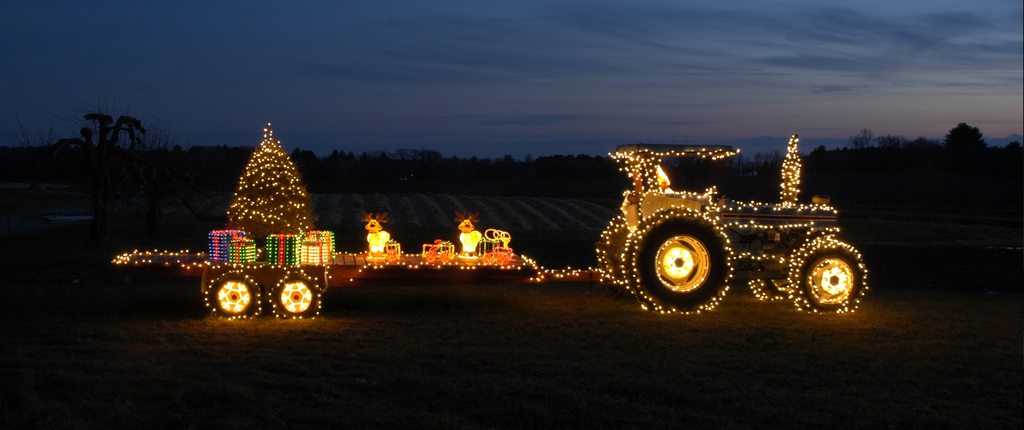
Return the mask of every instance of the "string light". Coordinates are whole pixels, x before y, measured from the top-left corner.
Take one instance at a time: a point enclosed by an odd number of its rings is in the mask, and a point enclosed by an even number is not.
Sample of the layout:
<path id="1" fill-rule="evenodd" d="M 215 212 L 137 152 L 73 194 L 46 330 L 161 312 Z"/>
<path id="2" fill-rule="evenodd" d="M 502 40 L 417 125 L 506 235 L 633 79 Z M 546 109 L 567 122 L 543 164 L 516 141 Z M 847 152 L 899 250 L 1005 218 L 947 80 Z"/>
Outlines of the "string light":
<path id="1" fill-rule="evenodd" d="M 245 237 L 236 239 L 231 242 L 230 251 L 229 262 L 234 263 L 250 263 L 255 261 L 257 253 L 254 240 Z"/>
<path id="2" fill-rule="evenodd" d="M 271 299 L 274 315 L 281 318 L 294 319 L 312 318 L 319 315 L 322 303 L 322 289 L 314 279 L 319 279 L 326 287 L 326 271 L 313 269 L 319 276 L 311 276 L 307 271 L 308 267 L 287 269 L 282 275 L 277 276 L 279 280 L 272 290 Z"/>
<path id="3" fill-rule="evenodd" d="M 796 206 L 798 197 L 801 173 L 801 163 L 797 147 L 799 140 L 798 135 L 792 135 L 787 146 L 787 154 L 784 160 L 782 168 L 781 195 L 781 206 L 786 207 Z"/>
<path id="4" fill-rule="evenodd" d="M 459 256 L 461 258 L 473 259 L 477 258 L 477 246 L 482 238 L 482 234 L 478 231 L 476 231 L 473 222 L 479 222 L 478 213 L 463 213 L 457 211 L 455 221 L 460 223 L 458 227 L 461 233 L 459 237 L 462 245 L 462 251 Z"/>
<path id="5" fill-rule="evenodd" d="M 262 310 L 259 287 L 255 280 L 243 271 L 229 271 L 222 274 L 215 280 L 204 285 L 202 289 L 205 303 L 214 315 L 225 317 L 229 319 L 240 319 L 249 318 L 260 314 Z"/>
<path id="6" fill-rule="evenodd" d="M 455 258 L 455 244 L 438 239 L 432 244 L 424 244 L 421 255 L 403 255 L 400 244 L 382 229 L 387 213 L 363 213 L 369 248 L 365 254 L 335 254 L 334 232 L 313 231 L 306 190 L 297 171 L 278 141 L 274 140 L 268 124 L 262 144 L 253 154 L 228 213 L 233 229 L 215 230 L 209 233 L 209 254 L 135 251 L 117 256 L 112 263 L 118 267 L 163 267 L 191 277 L 202 271 L 204 301 L 214 314 L 233 319 L 258 315 L 262 308 L 261 286 L 274 285 L 269 297 L 276 316 L 288 318 L 312 317 L 319 313 L 322 290 L 330 286 L 355 285 L 370 279 L 406 278 L 394 269 L 420 270 L 426 268 L 451 272 L 485 269 L 503 282 L 562 282 L 599 281 L 636 295 L 642 309 L 663 313 L 701 313 L 715 308 L 724 297 L 739 270 L 760 299 L 789 298 L 799 309 L 817 313 L 855 311 L 867 287 L 864 260 L 854 247 L 835 238 L 838 213 L 822 195 L 810 205 L 798 203 L 800 169 L 796 134 L 791 139 L 783 170 L 781 205 L 720 199 L 714 186 L 702 192 L 674 191 L 660 164 L 661 157 L 681 156 L 719 159 L 739 153 L 729 147 L 632 145 L 620 147 L 611 156 L 632 179 L 634 188 L 623 193 L 622 213 L 611 220 L 597 245 L 599 269 L 547 270 L 526 256 L 514 255 L 509 232 L 489 228 L 483 235 L 474 228 L 479 214 L 456 212 L 462 250 L 459 260 Z M 665 300 L 657 284 L 674 293 L 704 292 L 694 301 Z M 253 237 L 267 237 L 267 262 L 257 262 Z M 688 228 L 685 232 L 668 231 L 667 226 Z"/>
<path id="7" fill-rule="evenodd" d="M 423 250 L 421 257 L 429 264 L 438 264 L 442 265 L 450 263 L 454 259 L 455 253 L 455 248 L 453 243 L 449 241 L 443 241 L 440 239 L 436 239 L 434 244 L 423 244 Z"/>
<path id="8" fill-rule="evenodd" d="M 300 264 L 302 260 L 302 236 L 294 234 L 272 234 L 267 237 L 266 244 L 268 264 L 283 266 L 292 266 Z"/>
<path id="9" fill-rule="evenodd" d="M 335 253 L 335 236 L 333 232 L 329 231 L 308 231 L 302 239 L 302 256 L 301 261 L 303 265 L 326 265 L 333 264 Z"/>
<path id="10" fill-rule="evenodd" d="M 851 245 L 837 239 L 830 234 L 808 241 L 796 250 L 789 263 L 789 295 L 798 309 L 815 313 L 829 312 L 842 313 L 855 312 L 868 288 L 867 281 L 868 271 L 859 252 Z"/>
<path id="11" fill-rule="evenodd" d="M 663 157 L 676 156 L 718 159 L 739 153 L 728 147 L 703 147 L 638 144 L 618 147 L 610 156 L 621 164 L 621 169 L 633 180 L 633 189 L 623 193 L 622 214 L 612 219 L 597 245 L 600 279 L 614 288 L 630 291 L 639 298 L 643 309 L 664 313 L 697 313 L 715 308 L 726 293 L 737 266 L 742 269 L 745 276 L 783 276 L 788 273 L 789 279 L 751 279 L 749 284 L 757 297 L 763 299 L 790 298 L 804 310 L 846 312 L 854 310 L 866 286 L 866 271 L 859 253 L 850 245 L 836 241 L 838 211 L 828 205 L 829 199 L 817 195 L 812 205 L 799 204 L 800 160 L 797 150 L 798 136 L 793 135 L 789 141 L 787 156 L 783 164 L 782 203 L 776 205 L 753 202 L 738 202 L 716 197 L 714 186 L 702 193 L 672 191 L 669 179 L 659 165 Z M 647 290 L 660 283 L 669 291 L 695 290 L 700 282 L 689 284 L 692 275 L 699 279 L 701 262 L 713 253 L 704 246 L 721 246 L 726 254 L 723 279 L 708 279 L 707 282 L 724 282 L 715 295 L 707 295 L 707 300 L 684 309 L 667 303 Z M 644 243 L 655 229 L 677 220 L 688 220 L 712 232 L 719 243 L 704 243 L 687 235 L 663 243 L 656 254 L 661 261 L 638 261 L 651 255 Z M 842 254 L 809 268 L 807 258 L 826 251 Z M 653 265 L 656 276 L 668 279 L 643 279 L 647 264 Z M 812 280 L 799 284 L 800 277 L 807 275 Z M 799 290 L 798 285 L 811 285 Z"/>
<path id="12" fill-rule="evenodd" d="M 231 260 L 231 246 L 233 242 L 247 238 L 247 233 L 239 230 L 214 230 L 209 233 L 209 259 L 212 261 L 218 261 L 225 262 Z"/>
<path id="13" fill-rule="evenodd" d="M 511 235 L 506 231 L 494 229 L 487 229 L 479 243 L 482 253 L 481 264 L 492 266 L 505 266 L 511 263 L 515 259 L 513 251 L 509 246 L 511 239 Z"/>
<path id="14" fill-rule="evenodd" d="M 396 264 L 402 259 L 403 255 L 401 251 L 401 244 L 394 240 L 389 240 L 384 247 L 384 261 L 388 264 Z"/>
<path id="15" fill-rule="evenodd" d="M 269 123 L 264 130 L 264 137 L 260 144 L 254 151 L 239 182 L 227 214 L 229 225 L 233 228 L 246 231 L 256 238 L 266 237 L 271 234 L 289 234 L 300 235 L 314 227 L 310 207 L 310 197 L 302 180 L 301 175 L 280 142 L 275 139 Z"/>

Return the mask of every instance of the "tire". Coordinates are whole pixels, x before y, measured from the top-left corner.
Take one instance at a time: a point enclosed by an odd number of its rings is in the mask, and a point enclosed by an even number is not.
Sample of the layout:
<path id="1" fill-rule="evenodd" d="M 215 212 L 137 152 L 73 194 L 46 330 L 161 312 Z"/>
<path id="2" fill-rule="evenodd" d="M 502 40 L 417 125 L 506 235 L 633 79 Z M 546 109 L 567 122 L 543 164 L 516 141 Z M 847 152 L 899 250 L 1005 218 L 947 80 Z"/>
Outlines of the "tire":
<path id="1" fill-rule="evenodd" d="M 300 272 L 287 274 L 275 285 L 270 298 L 273 308 L 274 315 L 278 317 L 295 319 L 310 318 L 317 316 L 320 310 L 321 304 L 322 288 L 315 282 Z"/>
<path id="2" fill-rule="evenodd" d="M 241 272 L 229 272 L 222 275 L 214 281 L 210 283 L 204 291 L 204 300 L 213 315 L 230 319 L 247 318 L 258 316 L 261 312 L 262 308 L 260 287 L 253 279 Z"/>
<path id="3" fill-rule="evenodd" d="M 712 227 L 687 220 L 669 220 L 651 229 L 642 242 L 636 255 L 635 266 L 640 276 L 636 286 L 641 298 L 652 305 L 656 311 L 678 312 L 697 312 L 713 308 L 727 291 L 728 268 L 724 244 Z"/>
<path id="4" fill-rule="evenodd" d="M 804 259 L 791 263 L 799 269 L 791 271 L 790 280 L 796 287 L 793 295 L 796 306 L 802 310 L 820 313 L 840 313 L 853 312 L 859 304 L 867 288 L 866 281 L 866 271 L 860 255 L 852 246 L 828 236 L 812 241 L 805 248 Z"/>
<path id="5" fill-rule="evenodd" d="M 628 274 L 623 259 L 623 255 L 626 249 L 626 239 L 629 233 L 629 229 L 624 217 L 620 215 L 612 219 L 608 226 L 601 234 L 601 241 L 594 243 L 597 255 L 598 266 L 601 271 L 603 281 L 612 289 L 619 291 L 625 289 L 628 282 Z"/>

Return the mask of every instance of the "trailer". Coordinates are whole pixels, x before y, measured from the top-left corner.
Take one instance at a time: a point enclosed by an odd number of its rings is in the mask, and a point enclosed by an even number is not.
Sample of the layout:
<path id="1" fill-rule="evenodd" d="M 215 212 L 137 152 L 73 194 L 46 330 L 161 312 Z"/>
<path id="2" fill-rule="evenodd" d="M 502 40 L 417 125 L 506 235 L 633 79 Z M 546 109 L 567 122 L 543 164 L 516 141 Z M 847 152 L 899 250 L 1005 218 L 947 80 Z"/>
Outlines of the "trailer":
<path id="1" fill-rule="evenodd" d="M 283 318 L 309 318 L 319 314 L 323 294 L 328 288 L 381 287 L 400 285 L 452 285 L 537 283 L 546 282 L 591 282 L 600 280 L 600 274 L 592 270 L 544 270 L 528 257 L 516 255 L 505 265 L 486 264 L 481 258 L 455 258 L 447 262 L 430 261 L 422 255 L 404 254 L 392 262 L 368 258 L 368 253 L 335 253 L 330 263 L 317 265 L 282 265 L 265 262 L 239 263 L 211 261 L 208 253 L 136 251 L 118 256 L 113 262 L 115 273 L 130 276 L 167 276 L 200 278 L 201 293 L 212 314 L 230 319 L 255 317 L 268 309 L 273 315 Z"/>

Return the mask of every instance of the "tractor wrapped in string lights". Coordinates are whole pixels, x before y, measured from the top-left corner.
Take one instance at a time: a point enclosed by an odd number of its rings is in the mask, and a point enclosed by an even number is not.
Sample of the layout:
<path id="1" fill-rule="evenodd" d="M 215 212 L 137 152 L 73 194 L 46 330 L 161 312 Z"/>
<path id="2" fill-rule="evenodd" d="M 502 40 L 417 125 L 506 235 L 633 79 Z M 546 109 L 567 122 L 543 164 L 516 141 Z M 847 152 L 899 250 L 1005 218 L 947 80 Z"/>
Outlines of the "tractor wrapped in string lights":
<path id="1" fill-rule="evenodd" d="M 614 288 L 632 292 L 646 309 L 659 312 L 699 312 L 712 309 L 723 299 L 731 284 L 747 281 L 757 297 L 765 300 L 788 299 L 805 311 L 841 313 L 855 310 L 867 289 L 866 270 L 859 252 L 852 246 L 838 239 L 837 213 L 827 196 L 814 196 L 811 203 L 799 203 L 800 161 L 797 152 L 798 136 L 790 138 L 788 153 L 783 165 L 780 203 L 735 202 L 718 195 L 714 187 L 701 192 L 675 191 L 661 166 L 663 157 L 698 157 L 718 159 L 738 154 L 732 147 L 639 144 L 619 146 L 612 155 L 632 181 L 633 188 L 625 192 L 620 214 L 613 219 L 596 245 L 602 279 Z"/>

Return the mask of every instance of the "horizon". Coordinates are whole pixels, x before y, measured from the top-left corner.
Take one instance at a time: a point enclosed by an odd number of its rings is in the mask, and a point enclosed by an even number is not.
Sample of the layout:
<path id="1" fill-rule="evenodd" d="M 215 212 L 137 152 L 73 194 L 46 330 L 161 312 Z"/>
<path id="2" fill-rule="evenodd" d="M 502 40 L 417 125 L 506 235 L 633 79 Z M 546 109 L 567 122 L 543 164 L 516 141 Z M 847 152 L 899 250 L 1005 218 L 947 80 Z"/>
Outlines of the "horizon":
<path id="1" fill-rule="evenodd" d="M 475 153 L 450 153 L 432 147 L 422 146 L 415 148 L 398 146 L 393 148 L 374 147 L 369 149 L 357 150 L 340 146 L 314 149 L 300 144 L 290 145 L 291 138 L 281 139 L 277 127 L 272 127 L 275 131 L 275 136 L 290 154 L 295 150 L 311 151 L 318 157 L 322 158 L 328 156 L 334 151 L 347 154 L 351 152 L 356 156 L 366 153 L 385 153 L 392 154 L 400 150 L 435 151 L 446 157 L 499 159 L 511 154 L 515 160 L 522 161 L 528 156 L 534 158 L 549 156 L 577 156 L 581 155 L 598 156 L 607 156 L 619 145 L 643 143 L 720 146 L 730 146 L 741 151 L 741 154 L 756 154 L 760 152 L 768 153 L 775 151 L 785 152 L 789 137 L 773 136 L 761 136 L 753 138 L 706 142 L 684 141 L 654 142 L 639 142 L 623 140 L 619 142 L 607 142 L 604 152 L 561 152 L 537 153 L 525 152 L 516 154 L 511 152 L 483 154 Z M 821 145 L 829 150 L 849 147 L 849 138 L 806 138 L 801 136 L 797 152 L 804 157 Z M 185 149 L 192 147 L 210 147 L 221 146 L 254 149 L 260 144 L 259 140 L 252 144 L 228 145 L 223 143 L 212 144 L 174 140 L 171 146 L 178 145 Z M 1024 135 L 1015 134 L 1002 138 L 983 137 L 988 147 L 1004 147 L 1011 142 L 1024 143 Z M 903 136 L 911 139 L 924 138 L 942 143 L 943 137 L 915 136 Z M 16 147 L 16 144 L 0 144 L 0 147 Z"/>

